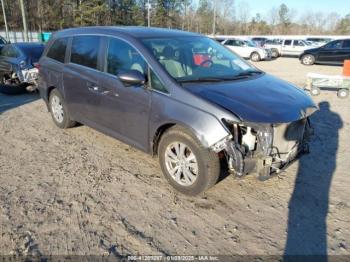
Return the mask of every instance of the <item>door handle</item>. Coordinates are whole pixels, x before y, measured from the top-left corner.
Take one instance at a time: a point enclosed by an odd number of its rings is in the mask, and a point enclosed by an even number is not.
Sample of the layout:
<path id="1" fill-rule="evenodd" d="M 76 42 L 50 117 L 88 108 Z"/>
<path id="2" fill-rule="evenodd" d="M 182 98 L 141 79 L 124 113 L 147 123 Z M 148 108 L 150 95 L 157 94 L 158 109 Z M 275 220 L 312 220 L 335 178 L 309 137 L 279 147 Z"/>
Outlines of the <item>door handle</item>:
<path id="1" fill-rule="evenodd" d="M 100 92 L 100 88 L 97 86 L 89 86 L 88 89 L 93 92 Z"/>

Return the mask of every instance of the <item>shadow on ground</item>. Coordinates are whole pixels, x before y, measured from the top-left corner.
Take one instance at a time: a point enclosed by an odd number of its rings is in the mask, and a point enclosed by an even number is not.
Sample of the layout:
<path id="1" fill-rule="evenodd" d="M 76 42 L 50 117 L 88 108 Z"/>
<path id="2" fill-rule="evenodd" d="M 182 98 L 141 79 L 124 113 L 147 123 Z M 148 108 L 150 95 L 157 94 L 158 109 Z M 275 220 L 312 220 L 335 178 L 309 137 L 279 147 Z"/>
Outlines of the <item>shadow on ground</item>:
<path id="1" fill-rule="evenodd" d="M 328 212 L 329 200 L 329 193 L 333 175 L 336 168 L 336 158 L 338 147 L 339 130 L 344 126 L 341 117 L 336 113 L 331 111 L 328 101 L 319 103 L 320 111 L 311 117 L 311 122 L 315 130 L 315 135 L 312 140 L 311 145 L 311 154 L 301 157 L 298 170 L 293 193 L 289 203 L 289 213 L 288 220 L 287 239 L 285 249 L 285 261 L 327 261 L 327 227 L 326 220 Z M 313 257 L 308 256 L 304 258 L 304 255 L 313 255 Z M 296 257 L 293 255 L 302 255 L 302 257 Z"/>
<path id="2" fill-rule="evenodd" d="M 40 98 L 38 93 L 27 93 L 19 95 L 7 95 L 0 93 L 0 114 L 4 113 L 4 112 L 17 107 L 21 106 L 25 104 L 30 103 Z"/>

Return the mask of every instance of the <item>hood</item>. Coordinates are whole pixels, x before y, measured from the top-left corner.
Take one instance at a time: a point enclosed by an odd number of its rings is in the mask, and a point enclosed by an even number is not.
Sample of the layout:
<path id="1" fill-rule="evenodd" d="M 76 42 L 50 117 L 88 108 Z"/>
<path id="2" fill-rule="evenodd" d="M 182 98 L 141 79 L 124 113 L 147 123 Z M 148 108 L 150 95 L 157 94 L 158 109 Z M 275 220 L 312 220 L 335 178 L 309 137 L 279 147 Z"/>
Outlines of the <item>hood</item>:
<path id="1" fill-rule="evenodd" d="M 309 48 L 308 48 L 304 51 L 313 52 L 318 52 L 319 51 L 321 47 L 314 46 Z"/>
<path id="2" fill-rule="evenodd" d="M 269 75 L 265 74 L 260 76 L 241 80 L 227 82 L 191 84 L 187 85 L 186 89 L 192 93 L 197 95 L 228 110 L 243 120 L 248 122 L 271 123 L 286 123 L 298 120 L 310 115 L 318 109 L 311 97 L 302 90 L 289 83 Z"/>

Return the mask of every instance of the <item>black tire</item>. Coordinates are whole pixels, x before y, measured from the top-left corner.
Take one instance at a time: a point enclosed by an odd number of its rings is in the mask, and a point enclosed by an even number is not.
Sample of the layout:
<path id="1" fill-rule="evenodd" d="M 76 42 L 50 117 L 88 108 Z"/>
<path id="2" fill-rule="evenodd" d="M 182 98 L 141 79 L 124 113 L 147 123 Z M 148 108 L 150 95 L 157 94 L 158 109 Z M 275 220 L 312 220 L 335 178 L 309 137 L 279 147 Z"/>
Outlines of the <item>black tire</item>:
<path id="1" fill-rule="evenodd" d="M 0 84 L 0 93 L 6 94 L 9 95 L 17 95 L 25 93 L 27 91 L 26 89 L 26 85 L 24 84 L 16 85 L 12 85 Z"/>
<path id="2" fill-rule="evenodd" d="M 250 60 L 254 62 L 258 62 L 261 61 L 261 58 L 259 54 L 260 53 L 254 52 L 250 55 Z"/>
<path id="3" fill-rule="evenodd" d="M 272 48 L 271 53 L 272 58 L 278 58 L 279 57 L 279 53 L 277 49 L 273 49 Z"/>
<path id="4" fill-rule="evenodd" d="M 349 95 L 349 90 L 347 89 L 340 89 L 339 91 L 338 89 L 337 95 L 339 98 L 344 99 L 348 97 Z"/>
<path id="5" fill-rule="evenodd" d="M 305 54 L 307 55 L 303 55 L 301 59 L 301 63 L 304 65 L 310 66 L 314 64 L 315 62 L 315 58 L 314 56 L 310 54 Z"/>
<path id="6" fill-rule="evenodd" d="M 164 133 L 159 143 L 158 150 L 159 162 L 164 175 L 167 180 L 175 189 L 184 194 L 192 196 L 200 194 L 214 185 L 215 185 L 219 178 L 220 170 L 220 163 L 218 154 L 217 154 L 202 146 L 200 142 L 188 131 L 184 128 L 180 127 L 173 127 Z M 185 144 L 194 155 L 197 161 L 198 167 L 196 178 L 192 185 L 182 185 L 176 181 L 170 174 L 167 167 L 165 154 L 168 147 L 177 142 Z M 180 172 L 183 176 L 185 174 Z"/>
<path id="7" fill-rule="evenodd" d="M 53 120 L 56 125 L 60 128 L 64 129 L 72 127 L 76 125 L 76 122 L 71 119 L 65 102 L 63 97 L 60 92 L 56 89 L 54 89 L 50 92 L 49 101 L 49 109 Z M 62 112 L 61 117 L 62 115 L 62 121 L 59 121 L 56 117 L 54 113 L 53 106 L 53 101 L 56 99 L 58 99 L 60 104 L 62 107 Z"/>
<path id="8" fill-rule="evenodd" d="M 312 96 L 316 96 L 320 95 L 321 91 L 320 88 L 316 87 L 312 87 L 310 91 L 310 93 Z"/>

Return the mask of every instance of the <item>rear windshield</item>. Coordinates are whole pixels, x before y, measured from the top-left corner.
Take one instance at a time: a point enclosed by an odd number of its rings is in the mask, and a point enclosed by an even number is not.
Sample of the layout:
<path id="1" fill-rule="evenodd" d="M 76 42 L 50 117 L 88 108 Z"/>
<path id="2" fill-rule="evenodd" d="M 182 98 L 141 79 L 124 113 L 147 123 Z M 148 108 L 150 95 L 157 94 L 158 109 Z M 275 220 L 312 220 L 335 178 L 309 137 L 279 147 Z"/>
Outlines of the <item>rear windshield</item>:
<path id="1" fill-rule="evenodd" d="M 42 45 L 35 45 L 31 46 L 21 46 L 20 48 L 23 53 L 34 61 L 38 61 L 42 54 L 44 49 L 44 46 Z"/>

